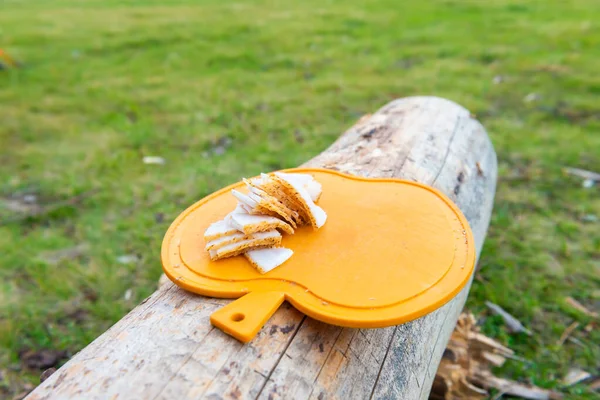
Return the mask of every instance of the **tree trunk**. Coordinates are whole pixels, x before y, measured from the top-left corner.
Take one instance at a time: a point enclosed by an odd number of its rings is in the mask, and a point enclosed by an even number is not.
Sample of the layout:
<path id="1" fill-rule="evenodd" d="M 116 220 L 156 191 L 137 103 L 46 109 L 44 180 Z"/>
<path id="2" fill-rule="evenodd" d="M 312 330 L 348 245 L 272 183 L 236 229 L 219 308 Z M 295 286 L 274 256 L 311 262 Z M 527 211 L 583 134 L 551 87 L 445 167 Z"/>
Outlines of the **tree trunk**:
<path id="1" fill-rule="evenodd" d="M 200 398 L 323 399 L 423 399 L 428 397 L 440 359 L 468 294 L 470 283 L 452 300 L 441 308 L 410 323 L 382 329 L 348 329 L 321 323 L 305 316 L 286 303 L 280 308 L 251 342 L 245 345 L 211 326 L 209 315 L 230 301 L 199 296 L 188 293 L 168 282 L 105 333 L 80 352 L 29 395 L 28 399 L 196 399 Z M 458 205 L 468 220 L 475 238 L 477 254 L 481 251 L 490 218 L 495 190 L 497 168 L 495 152 L 484 129 L 465 109 L 450 101 L 433 97 L 414 97 L 393 101 L 372 115 L 364 117 L 325 151 L 302 166 L 322 167 L 367 177 L 395 177 L 414 180 L 440 189 Z"/>

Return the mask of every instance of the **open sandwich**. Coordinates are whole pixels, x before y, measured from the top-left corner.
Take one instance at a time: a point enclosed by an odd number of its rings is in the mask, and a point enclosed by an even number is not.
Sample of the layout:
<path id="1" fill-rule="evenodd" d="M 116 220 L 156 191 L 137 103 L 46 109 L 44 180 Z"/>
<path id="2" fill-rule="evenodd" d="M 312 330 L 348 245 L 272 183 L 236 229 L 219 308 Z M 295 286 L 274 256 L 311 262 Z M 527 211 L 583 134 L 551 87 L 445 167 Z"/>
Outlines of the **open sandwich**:
<path id="1" fill-rule="evenodd" d="M 327 213 L 316 204 L 322 194 L 322 186 L 311 174 L 274 172 L 270 174 L 262 174 L 256 178 L 243 180 L 246 186 L 247 194 L 234 189 L 230 192 L 238 201 L 237 207 L 222 220 L 213 223 L 205 230 L 204 237 L 206 242 L 205 249 L 213 261 L 235 256 L 242 255 L 262 274 L 266 273 L 281 265 L 292 256 L 293 251 L 282 246 L 282 233 L 292 235 L 298 227 L 308 225 L 318 230 L 327 220 Z"/>

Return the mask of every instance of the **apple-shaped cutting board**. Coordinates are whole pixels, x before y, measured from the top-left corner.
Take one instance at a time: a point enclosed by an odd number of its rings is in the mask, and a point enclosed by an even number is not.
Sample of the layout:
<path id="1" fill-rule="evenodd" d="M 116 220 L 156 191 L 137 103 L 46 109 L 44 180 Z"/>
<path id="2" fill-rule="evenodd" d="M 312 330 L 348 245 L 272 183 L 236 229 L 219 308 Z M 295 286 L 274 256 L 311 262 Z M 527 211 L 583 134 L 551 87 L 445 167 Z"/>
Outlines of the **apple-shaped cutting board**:
<path id="1" fill-rule="evenodd" d="M 475 251 L 472 233 L 465 218 L 456 205 L 439 191 L 418 183 L 397 179 L 377 179 L 357 177 L 325 169 L 291 169 L 284 172 L 311 173 L 322 185 L 323 191 L 318 203 L 329 215 L 325 225 L 316 231 L 309 226 L 299 228 L 293 235 L 283 235 L 282 246 L 294 250 L 293 256 L 281 266 L 263 275 L 256 271 L 243 256 L 211 261 L 205 248 L 203 234 L 207 227 L 233 210 L 237 203 L 230 189 L 244 189 L 244 184 L 240 182 L 218 191 L 194 204 L 177 217 L 168 230 L 163 241 L 161 255 L 164 272 L 174 283 L 187 290 L 207 296 L 226 298 L 241 298 L 211 314 L 211 323 L 244 343 L 251 340 L 285 299 L 313 319 L 345 327 L 371 328 L 395 325 L 420 317 L 440 307 L 456 295 L 469 280 L 474 267 Z"/>

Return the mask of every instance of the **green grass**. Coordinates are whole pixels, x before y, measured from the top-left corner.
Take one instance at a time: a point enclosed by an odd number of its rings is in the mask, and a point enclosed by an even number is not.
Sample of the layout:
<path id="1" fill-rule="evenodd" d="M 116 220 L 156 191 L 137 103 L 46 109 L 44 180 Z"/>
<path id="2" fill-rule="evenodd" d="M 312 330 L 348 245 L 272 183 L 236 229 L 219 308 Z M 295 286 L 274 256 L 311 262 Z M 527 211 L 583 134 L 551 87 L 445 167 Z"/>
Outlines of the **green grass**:
<path id="1" fill-rule="evenodd" d="M 162 237 L 171 220 L 190 203 L 225 185 L 261 171 L 296 166 L 321 151 L 360 116 L 373 111 L 394 98 L 422 94 L 449 98 L 472 110 L 487 128 L 498 153 L 500 173 L 494 214 L 468 307 L 482 318 L 484 331 L 513 348 L 531 364 L 510 361 L 498 373 L 503 376 L 569 392 L 569 398 L 595 398 L 582 384 L 565 390 L 559 381 L 571 366 L 596 372 L 600 366 L 600 333 L 582 329 L 592 319 L 570 308 L 563 299 L 570 295 L 591 309 L 600 310 L 600 222 L 584 222 L 584 215 L 600 216 L 599 187 L 584 189 L 580 180 L 560 173 L 565 165 L 600 171 L 600 17 L 600 3 L 594 0 L 536 2 L 532 1 L 327 1 L 277 2 L 272 0 L 179 2 L 95 0 L 15 1 L 0 2 L 0 46 L 25 62 L 24 69 L 0 71 L 0 194 L 5 201 L 0 220 L 12 216 L 6 201 L 33 193 L 41 204 L 53 204 L 93 190 L 82 201 L 30 218 L 0 224 L 0 395 L 10 397 L 29 384 L 38 384 L 40 371 L 25 369 L 18 356 L 19 350 L 48 348 L 77 352 L 153 291 L 160 273 L 159 250 Z M 533 337 L 507 333 L 499 318 L 488 316 L 485 299 L 501 305 L 534 331 Z M 52 265 L 49 252 L 87 244 L 81 255 Z M 572 336 L 580 342 L 555 345 L 564 329 L 575 320 L 581 324 Z M 142 156 L 164 156 L 166 165 L 143 165 Z M 138 263 L 119 264 L 116 257 L 137 254 Z M 523 102 L 530 92 L 540 96 L 535 102 Z"/>

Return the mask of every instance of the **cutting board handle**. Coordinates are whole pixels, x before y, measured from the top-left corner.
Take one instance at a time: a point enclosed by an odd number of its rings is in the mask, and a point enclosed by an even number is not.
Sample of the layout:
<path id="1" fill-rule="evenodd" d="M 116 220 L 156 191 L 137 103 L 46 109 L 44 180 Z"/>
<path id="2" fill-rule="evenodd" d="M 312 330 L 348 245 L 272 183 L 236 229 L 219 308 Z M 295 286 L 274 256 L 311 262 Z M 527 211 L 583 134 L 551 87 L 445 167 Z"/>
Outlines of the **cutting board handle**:
<path id="1" fill-rule="evenodd" d="M 285 294 L 281 292 L 251 292 L 236 300 L 215 312 L 209 317 L 212 324 L 226 333 L 245 343 L 249 342 L 258 332 L 279 307 L 285 299 Z"/>

